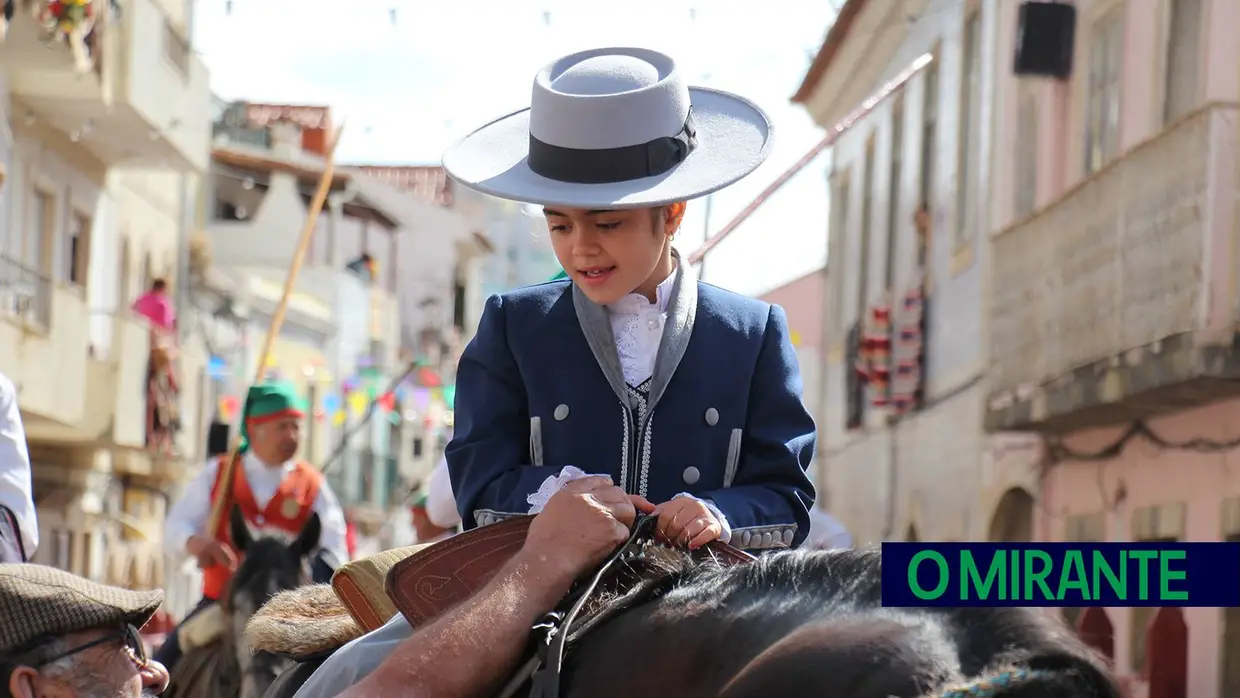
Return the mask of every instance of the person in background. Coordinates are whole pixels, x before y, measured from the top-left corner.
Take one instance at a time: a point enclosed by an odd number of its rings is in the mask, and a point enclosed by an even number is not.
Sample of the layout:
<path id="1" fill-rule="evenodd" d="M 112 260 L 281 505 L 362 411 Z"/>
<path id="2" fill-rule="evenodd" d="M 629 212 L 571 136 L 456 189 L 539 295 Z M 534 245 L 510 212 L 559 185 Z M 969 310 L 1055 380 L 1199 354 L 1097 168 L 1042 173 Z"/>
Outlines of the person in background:
<path id="1" fill-rule="evenodd" d="M 852 548 L 854 544 L 851 536 L 844 525 L 839 520 L 817 507 L 813 507 L 810 512 L 810 533 L 804 545 L 808 548 L 824 550 L 848 548 Z"/>
<path id="2" fill-rule="evenodd" d="M 457 508 L 457 504 L 453 492 L 446 457 L 443 457 L 430 476 L 427 487 L 426 502 L 426 511 L 429 523 L 441 529 L 457 531 L 462 522 Z"/>
<path id="3" fill-rule="evenodd" d="M 457 533 L 461 522 L 451 487 L 446 458 L 442 458 L 428 479 L 425 489 L 412 508 L 413 525 L 417 536 L 417 544 L 427 544 L 437 542 L 451 537 Z"/>
<path id="4" fill-rule="evenodd" d="M 428 495 L 424 492 L 411 507 L 412 522 L 415 531 L 417 544 L 428 544 L 445 540 L 456 533 L 455 528 L 444 528 L 433 523 L 428 515 L 427 508 Z"/>
<path id="5" fill-rule="evenodd" d="M 176 330 L 176 319 L 175 310 L 172 300 L 167 293 L 168 287 L 166 280 L 162 278 L 156 278 L 152 283 L 151 288 L 134 302 L 132 309 L 135 313 L 147 318 L 152 324 L 153 329 L 157 330 L 160 336 L 169 335 Z"/>
<path id="6" fill-rule="evenodd" d="M 176 413 L 179 388 L 175 367 L 176 352 L 176 317 L 174 305 L 168 294 L 168 285 L 166 279 L 158 278 L 152 282 L 152 286 L 133 303 L 131 310 L 149 321 L 149 351 L 146 387 L 147 395 L 147 446 L 158 453 L 169 455 L 175 451 L 175 433 L 179 427 L 179 418 Z"/>
<path id="7" fill-rule="evenodd" d="M 352 560 L 356 558 L 357 544 L 357 530 L 356 523 L 352 521 L 347 521 L 346 526 L 346 545 L 348 560 Z"/>
<path id="8" fill-rule="evenodd" d="M 364 253 L 356 259 L 346 265 L 345 267 L 365 280 L 373 283 L 377 277 L 377 265 L 375 261 L 369 253 Z"/>
<path id="9" fill-rule="evenodd" d="M 224 512 L 237 505 L 250 527 L 275 529 L 296 535 L 313 513 L 318 513 L 322 529 L 319 550 L 311 563 L 314 583 L 328 583 L 336 566 L 348 560 L 344 511 L 321 473 L 313 466 L 296 459 L 305 415 L 295 388 L 288 383 L 265 383 L 251 387 L 241 413 L 242 442 L 231 493 L 219 493 L 226 455 L 208 463 L 169 512 L 164 535 L 165 553 L 178 560 L 187 554 L 197 559 L 204 578 L 203 598 L 181 624 L 219 600 L 237 566 L 237 554 L 229 542 L 228 517 L 222 517 L 218 530 L 207 531 L 208 520 L 216 499 L 226 497 Z M 177 630 L 171 632 L 155 658 L 170 668 L 181 656 Z"/>
<path id="10" fill-rule="evenodd" d="M 30 459 L 17 399 L 17 391 L 11 380 L 0 373 L 0 563 L 16 563 L 28 561 L 38 546 L 38 527 L 32 493 L 32 480 Z"/>
<path id="11" fill-rule="evenodd" d="M 168 685 L 169 676 L 162 664 L 149 660 L 138 631 L 154 615 L 164 599 L 162 591 L 133 591 L 102 585 L 64 571 L 38 564 L 0 564 L 0 697 L 9 698 L 140 698 L 162 692 Z"/>

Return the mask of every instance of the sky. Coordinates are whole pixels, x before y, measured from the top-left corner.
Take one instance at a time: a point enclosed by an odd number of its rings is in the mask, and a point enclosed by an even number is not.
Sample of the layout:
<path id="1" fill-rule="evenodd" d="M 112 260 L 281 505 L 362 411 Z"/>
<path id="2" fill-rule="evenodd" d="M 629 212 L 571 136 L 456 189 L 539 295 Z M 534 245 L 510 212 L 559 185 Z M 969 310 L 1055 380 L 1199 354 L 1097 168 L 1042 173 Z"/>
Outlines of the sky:
<path id="1" fill-rule="evenodd" d="M 227 100 L 330 105 L 334 120 L 347 123 L 336 158 L 343 163 L 438 164 L 445 147 L 482 124 L 527 105 L 534 73 L 555 58 L 579 50 L 611 45 L 641 46 L 671 54 L 693 84 L 736 92 L 755 101 L 769 114 L 776 129 L 771 158 L 752 175 L 713 197 L 708 222 L 703 200 L 691 203 L 676 244 L 686 254 L 699 247 L 707 230 L 717 231 L 825 135 L 799 106 L 790 102 L 835 13 L 827 0 L 479 0 L 455 0 L 439 3 L 417 0 L 195 0 L 194 45 L 210 71 L 213 92 Z M 706 258 L 705 280 L 755 296 L 823 266 L 826 256 L 827 203 L 826 156 L 814 161 Z"/>

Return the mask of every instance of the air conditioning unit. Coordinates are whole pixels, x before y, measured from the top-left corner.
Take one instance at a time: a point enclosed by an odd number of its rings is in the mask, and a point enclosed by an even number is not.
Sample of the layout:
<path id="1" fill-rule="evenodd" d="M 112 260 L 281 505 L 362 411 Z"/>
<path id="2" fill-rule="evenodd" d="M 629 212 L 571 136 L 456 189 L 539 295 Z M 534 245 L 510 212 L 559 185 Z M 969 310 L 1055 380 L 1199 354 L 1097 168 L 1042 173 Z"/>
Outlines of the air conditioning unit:
<path id="1" fill-rule="evenodd" d="M 1075 5 L 1060 2 L 1029 1 L 1021 3 L 1019 11 L 1013 74 L 1020 76 L 1037 76 L 1064 79 L 1070 77 L 1072 70 L 1077 12 Z"/>

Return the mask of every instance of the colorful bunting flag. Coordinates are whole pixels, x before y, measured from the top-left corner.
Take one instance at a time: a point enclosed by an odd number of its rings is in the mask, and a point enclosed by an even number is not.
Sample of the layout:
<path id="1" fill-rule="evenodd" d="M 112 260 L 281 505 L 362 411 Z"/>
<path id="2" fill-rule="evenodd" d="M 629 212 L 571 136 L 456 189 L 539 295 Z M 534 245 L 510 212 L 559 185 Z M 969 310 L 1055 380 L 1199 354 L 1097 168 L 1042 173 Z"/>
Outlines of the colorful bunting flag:
<path id="1" fill-rule="evenodd" d="M 360 416 L 365 413 L 369 401 L 366 395 L 360 392 L 352 392 L 348 397 L 349 407 L 354 416 Z"/>

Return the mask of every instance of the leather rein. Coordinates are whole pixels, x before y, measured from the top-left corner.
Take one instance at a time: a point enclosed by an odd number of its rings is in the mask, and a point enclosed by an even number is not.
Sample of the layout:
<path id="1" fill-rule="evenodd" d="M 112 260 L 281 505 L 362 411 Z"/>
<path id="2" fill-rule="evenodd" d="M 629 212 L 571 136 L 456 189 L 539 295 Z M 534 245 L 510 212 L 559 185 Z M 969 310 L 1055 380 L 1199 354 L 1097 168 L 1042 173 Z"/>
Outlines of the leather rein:
<path id="1" fill-rule="evenodd" d="M 535 650 L 533 655 L 514 675 L 499 694 L 499 698 L 511 698 L 528 682 L 532 682 L 528 696 L 532 698 L 559 698 L 564 651 L 571 629 L 595 590 L 616 564 L 643 541 L 652 540 L 657 517 L 643 514 L 636 520 L 629 538 L 608 557 L 584 586 L 566 596 L 556 609 L 543 616 L 532 628 Z"/>

